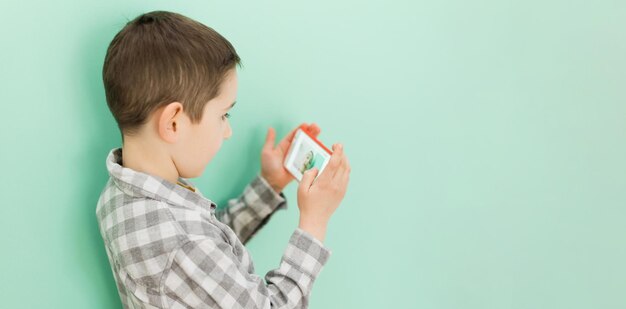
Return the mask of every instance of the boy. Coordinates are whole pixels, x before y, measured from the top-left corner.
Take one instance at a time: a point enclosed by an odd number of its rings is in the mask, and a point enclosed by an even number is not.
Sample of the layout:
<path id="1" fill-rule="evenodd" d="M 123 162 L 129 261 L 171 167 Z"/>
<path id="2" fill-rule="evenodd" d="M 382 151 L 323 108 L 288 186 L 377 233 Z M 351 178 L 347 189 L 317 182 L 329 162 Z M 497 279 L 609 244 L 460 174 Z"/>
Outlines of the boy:
<path id="1" fill-rule="evenodd" d="M 254 266 L 244 245 L 267 221 L 274 212 L 287 206 L 282 190 L 294 178 L 281 166 L 295 130 L 275 146 L 275 131 L 270 127 L 261 156 L 261 171 L 246 187 L 240 197 L 228 200 L 228 207 L 219 209 L 185 178 L 198 177 L 220 147 L 223 140 L 231 136 L 228 110 L 234 105 L 237 89 L 236 65 L 240 64 L 240 59 L 231 44 L 211 28 L 176 13 L 157 11 L 141 15 L 129 22 L 113 39 L 107 51 L 103 69 L 103 78 L 107 102 L 122 134 L 123 147 L 110 150 L 106 163 L 110 177 L 100 196 L 96 211 L 100 230 L 124 308 L 307 308 L 312 285 L 331 253 L 323 244 L 328 221 L 345 195 L 351 168 L 340 144 L 333 145 L 334 152 L 325 171 L 316 179 L 317 169 L 307 171 L 298 187 L 299 226 L 292 234 L 279 266 L 265 275 L 266 282 L 254 272 Z M 307 129 L 315 135 L 319 134 L 319 127 L 310 124 Z"/>

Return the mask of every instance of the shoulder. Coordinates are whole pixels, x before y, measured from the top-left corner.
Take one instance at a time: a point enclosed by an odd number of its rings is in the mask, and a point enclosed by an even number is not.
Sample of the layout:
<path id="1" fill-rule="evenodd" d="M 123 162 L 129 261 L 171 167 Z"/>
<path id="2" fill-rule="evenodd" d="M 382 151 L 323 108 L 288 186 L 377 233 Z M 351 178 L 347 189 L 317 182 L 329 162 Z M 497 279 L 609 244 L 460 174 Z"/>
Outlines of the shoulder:
<path id="1" fill-rule="evenodd" d="M 98 203 L 97 214 L 99 227 L 101 235 L 110 255 L 109 259 L 114 269 L 120 277 L 146 287 L 156 287 L 161 273 L 165 268 L 172 252 L 188 241 L 188 237 L 173 216 L 165 202 L 145 197 L 137 197 L 131 196 L 107 186 L 103 191 Z"/>
<path id="2" fill-rule="evenodd" d="M 162 251 L 167 251 L 177 243 L 186 241 L 186 235 L 172 214 L 169 206 L 166 202 L 145 197 L 130 196 L 118 190 L 114 188 L 105 188 L 98 203 L 97 210 L 97 217 L 100 230 L 105 243 L 113 253 L 123 254 L 129 250 L 142 250 L 151 246 L 157 246 L 159 250 L 155 251 L 151 249 L 152 255 L 157 255 Z"/>
<path id="3" fill-rule="evenodd" d="M 193 209 L 169 204 L 165 201 L 143 196 L 135 196 L 129 195 L 108 182 L 101 194 L 96 211 L 100 232 L 105 244 L 121 267 L 167 255 L 192 239 L 199 236 L 214 238 L 219 241 L 225 238 L 220 229 L 211 222 L 211 218 L 207 218 L 206 214 Z"/>

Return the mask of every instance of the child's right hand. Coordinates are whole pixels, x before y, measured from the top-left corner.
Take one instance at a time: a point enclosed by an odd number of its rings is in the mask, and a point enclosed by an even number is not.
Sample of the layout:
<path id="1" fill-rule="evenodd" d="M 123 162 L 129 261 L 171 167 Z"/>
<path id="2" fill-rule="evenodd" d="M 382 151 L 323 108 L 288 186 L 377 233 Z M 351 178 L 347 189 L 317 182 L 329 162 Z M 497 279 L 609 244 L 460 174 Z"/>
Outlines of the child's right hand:
<path id="1" fill-rule="evenodd" d="M 335 144 L 333 147 L 333 153 L 323 173 L 317 179 L 318 170 L 315 168 L 308 170 L 304 173 L 299 185 L 297 194 L 298 204 L 300 211 L 300 228 L 312 234 L 319 240 L 323 241 L 328 221 L 343 199 L 345 195 L 349 181 L 350 167 L 347 156 L 344 153 L 342 144 Z"/>

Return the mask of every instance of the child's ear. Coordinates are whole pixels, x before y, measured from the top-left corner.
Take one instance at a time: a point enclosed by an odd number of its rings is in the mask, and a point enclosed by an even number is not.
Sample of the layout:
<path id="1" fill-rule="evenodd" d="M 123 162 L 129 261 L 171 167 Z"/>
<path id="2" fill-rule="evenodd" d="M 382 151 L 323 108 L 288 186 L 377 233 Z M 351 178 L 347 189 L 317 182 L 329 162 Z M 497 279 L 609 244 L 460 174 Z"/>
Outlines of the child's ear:
<path id="1" fill-rule="evenodd" d="M 180 132 L 180 125 L 184 120 L 183 105 L 179 102 L 172 102 L 167 105 L 157 114 L 158 126 L 158 133 L 161 138 L 165 141 L 169 143 L 175 143 L 178 139 Z"/>

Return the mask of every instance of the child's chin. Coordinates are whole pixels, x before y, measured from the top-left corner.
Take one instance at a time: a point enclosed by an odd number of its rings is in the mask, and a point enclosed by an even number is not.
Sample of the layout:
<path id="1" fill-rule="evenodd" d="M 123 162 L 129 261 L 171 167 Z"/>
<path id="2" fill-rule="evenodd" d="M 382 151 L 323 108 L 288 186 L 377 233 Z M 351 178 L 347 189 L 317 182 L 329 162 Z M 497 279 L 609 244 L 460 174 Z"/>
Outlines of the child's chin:
<path id="1" fill-rule="evenodd" d="M 196 178 L 202 176 L 202 175 L 204 171 L 204 166 L 202 169 L 198 170 L 187 171 L 186 173 L 182 174 L 181 173 L 181 177 L 186 178 Z"/>

